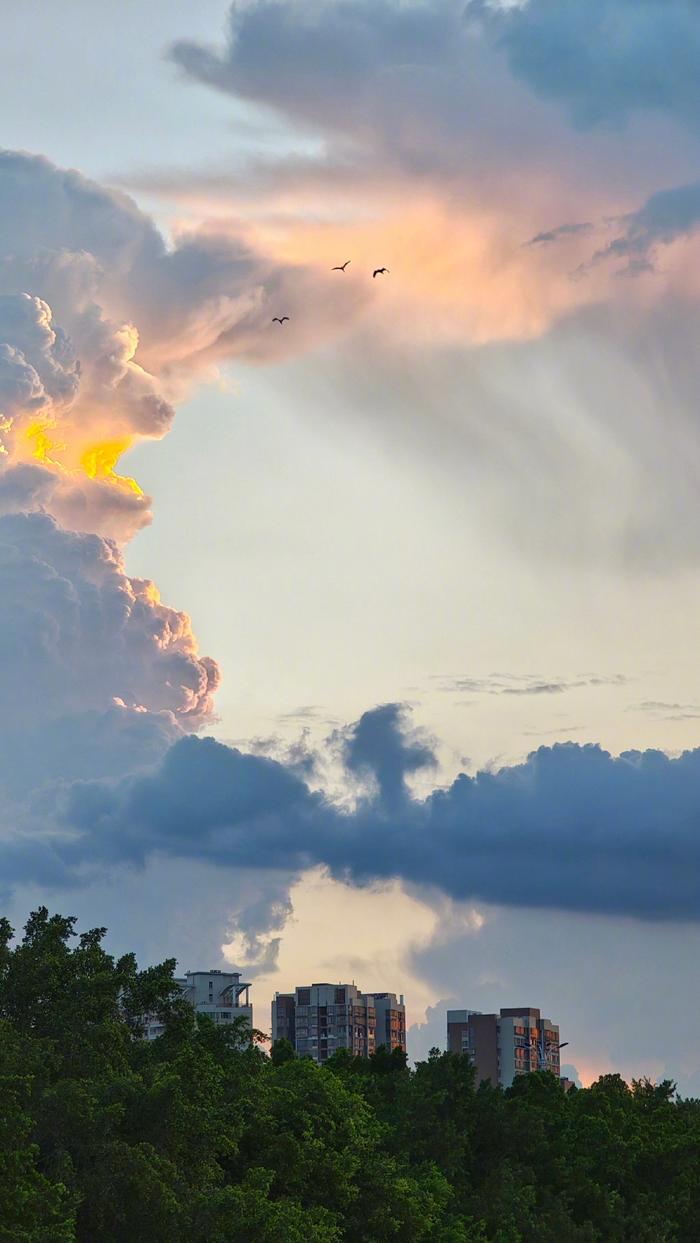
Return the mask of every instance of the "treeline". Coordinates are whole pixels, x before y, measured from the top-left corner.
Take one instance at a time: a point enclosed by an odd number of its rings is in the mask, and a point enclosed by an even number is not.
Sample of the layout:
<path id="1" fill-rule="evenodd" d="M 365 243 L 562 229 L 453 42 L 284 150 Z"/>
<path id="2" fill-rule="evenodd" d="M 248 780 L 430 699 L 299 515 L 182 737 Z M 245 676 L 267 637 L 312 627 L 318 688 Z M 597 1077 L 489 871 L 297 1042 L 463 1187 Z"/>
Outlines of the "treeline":
<path id="1" fill-rule="evenodd" d="M 174 961 L 140 972 L 132 954 L 115 961 L 103 948 L 103 928 L 75 937 L 73 919 L 34 912 L 17 946 L 8 922 L 0 920 L 0 1241 L 6 1243 L 319 1243 L 382 1240 L 501 1243 L 691 1242 L 700 1239 L 700 1102 L 677 1100 L 671 1084 L 625 1083 L 617 1076 L 604 1076 L 592 1088 L 564 1094 L 557 1080 L 545 1073 L 523 1077 L 506 1093 L 476 1084 L 468 1059 L 436 1051 L 411 1070 L 400 1053 L 380 1050 L 367 1061 L 337 1054 L 325 1068 L 293 1058 L 291 1047 L 280 1041 L 269 1057 L 239 1028 L 196 1022 L 173 981 Z M 164 1035 L 152 1044 L 140 1039 L 142 1013 L 156 1012 L 167 1026 Z"/>

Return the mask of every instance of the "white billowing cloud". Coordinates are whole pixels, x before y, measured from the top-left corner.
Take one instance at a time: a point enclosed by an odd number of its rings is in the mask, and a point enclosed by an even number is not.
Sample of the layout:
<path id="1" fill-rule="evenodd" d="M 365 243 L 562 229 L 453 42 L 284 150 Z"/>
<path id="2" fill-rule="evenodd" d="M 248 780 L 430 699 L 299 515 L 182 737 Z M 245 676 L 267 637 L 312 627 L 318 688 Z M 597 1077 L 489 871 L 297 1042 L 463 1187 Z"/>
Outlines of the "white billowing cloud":
<path id="1" fill-rule="evenodd" d="M 65 337 L 52 323 L 51 309 L 42 299 L 25 294 L 0 296 L 0 408 L 6 417 L 26 411 L 34 413 L 55 404 L 61 406 L 73 399 L 78 391 L 80 376 L 70 346 Z"/>
<path id="2" fill-rule="evenodd" d="M 0 631 L 3 635 L 0 684 L 0 746 L 4 759 L 0 792 L 15 801 L 0 812 L 0 834 L 24 822 L 28 812 L 21 802 L 46 783 L 95 778 L 115 778 L 153 764 L 185 733 L 199 728 L 211 715 L 219 674 L 215 661 L 200 656 L 188 616 L 163 604 L 153 583 L 127 576 L 118 545 L 99 536 L 64 529 L 46 512 L 6 512 L 0 518 Z M 0 514 L 3 508 L 3 485 L 17 478 L 25 499 L 37 472 L 35 497 L 51 496 L 52 474 L 28 465 L 0 475 Z M 12 511 L 18 497 L 5 505 Z"/>
<path id="3" fill-rule="evenodd" d="M 199 656 L 188 616 L 163 604 L 153 583 L 127 576 L 117 544 L 94 535 L 72 533 L 61 528 L 47 513 L 22 513 L 0 517 L 0 629 L 3 635 L 3 675 L 0 681 L 0 718 L 11 729 L 76 713 L 107 710 L 116 703 L 137 712 L 166 713 L 189 728 L 202 722 L 210 713 L 219 673 L 213 661 Z"/>

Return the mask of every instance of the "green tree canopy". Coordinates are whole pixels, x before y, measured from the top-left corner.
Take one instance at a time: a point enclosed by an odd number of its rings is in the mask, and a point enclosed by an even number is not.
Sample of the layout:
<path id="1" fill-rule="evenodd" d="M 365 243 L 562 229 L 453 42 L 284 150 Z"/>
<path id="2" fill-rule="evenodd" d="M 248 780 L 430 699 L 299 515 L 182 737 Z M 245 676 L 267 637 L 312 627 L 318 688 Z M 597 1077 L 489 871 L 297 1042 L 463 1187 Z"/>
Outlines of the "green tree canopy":
<path id="1" fill-rule="evenodd" d="M 388 1240 L 486 1243 L 694 1243 L 700 1236 L 700 1102 L 678 1099 L 673 1084 L 604 1076 L 588 1090 L 566 1092 L 547 1071 L 522 1077 L 506 1092 L 476 1082 L 469 1058 L 433 1050 L 427 1060 L 410 1069 L 402 1052 L 380 1048 L 369 1060 L 338 1052 L 324 1067 L 295 1058 L 290 1043 L 278 1041 L 268 1057 L 249 1030 L 195 1016 L 174 980 L 174 961 L 140 971 L 132 954 L 116 960 L 105 951 L 105 929 L 76 932 L 76 921 L 40 909 L 31 915 L 18 942 L 6 920 L 0 920 L 0 1243 L 361 1243 Z M 155 1042 L 142 1039 L 144 1014 L 157 1014 L 165 1030 Z"/>

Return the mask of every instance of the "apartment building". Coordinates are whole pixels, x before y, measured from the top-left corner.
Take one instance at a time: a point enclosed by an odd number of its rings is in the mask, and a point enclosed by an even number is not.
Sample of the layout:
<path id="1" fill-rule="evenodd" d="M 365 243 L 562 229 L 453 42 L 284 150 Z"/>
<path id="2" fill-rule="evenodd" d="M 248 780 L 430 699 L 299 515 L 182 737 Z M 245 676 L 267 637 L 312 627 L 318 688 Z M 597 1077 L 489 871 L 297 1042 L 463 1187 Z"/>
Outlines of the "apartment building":
<path id="1" fill-rule="evenodd" d="M 209 971 L 188 971 L 184 977 L 176 977 L 175 981 L 181 988 L 184 995 L 197 1013 L 208 1014 L 217 1025 L 230 1024 L 241 1017 L 245 1018 L 252 1029 L 253 1023 L 253 1012 L 250 1000 L 250 983 L 242 981 L 239 972 Z M 154 1016 L 146 1016 L 145 1035 L 146 1039 L 154 1039 L 163 1033 L 164 1027 Z"/>
<path id="2" fill-rule="evenodd" d="M 298 987 L 290 994 L 276 993 L 272 1003 L 272 1040 L 288 1039 L 299 1056 L 309 1057 L 318 1062 L 324 1062 L 338 1049 L 344 1048 L 359 1056 L 370 1056 L 380 1044 L 406 1049 L 404 997 L 387 992 L 364 994 L 353 984 L 315 983 L 309 986 Z"/>
<path id="3" fill-rule="evenodd" d="M 470 1010 L 453 1010 L 447 1012 L 447 1049 L 454 1053 L 468 1053 L 476 1067 L 478 1081 L 490 1080 L 494 1085 L 509 1087 L 517 1076 L 533 1071 L 547 1069 L 560 1078 L 560 1035 L 558 1026 L 542 1016 L 539 1009 L 532 1007 L 502 1008 L 499 1013 L 487 1014 Z"/>
<path id="4" fill-rule="evenodd" d="M 397 1047 L 406 1052 L 406 1021 L 404 999 L 403 994 L 397 999 L 396 994 L 385 992 L 374 992 L 371 996 L 375 1012 L 375 1044 L 377 1048 L 383 1045 L 388 1049 L 392 1050 Z"/>

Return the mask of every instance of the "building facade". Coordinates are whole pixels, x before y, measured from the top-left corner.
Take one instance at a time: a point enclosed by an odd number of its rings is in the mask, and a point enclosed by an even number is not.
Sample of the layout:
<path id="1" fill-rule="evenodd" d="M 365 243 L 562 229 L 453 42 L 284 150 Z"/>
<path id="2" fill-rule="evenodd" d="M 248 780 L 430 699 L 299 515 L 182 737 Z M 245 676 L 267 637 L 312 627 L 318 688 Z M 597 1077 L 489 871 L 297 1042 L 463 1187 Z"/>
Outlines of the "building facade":
<path id="1" fill-rule="evenodd" d="M 469 1010 L 453 1010 L 447 1012 L 447 1048 L 451 1053 L 468 1053 L 476 1068 L 478 1082 L 490 1080 L 492 1084 L 509 1088 L 517 1076 L 537 1070 L 548 1070 L 560 1078 L 560 1035 L 558 1025 L 543 1017 L 539 1009 L 532 1007 L 504 1008 L 497 1014 L 485 1014 Z"/>
<path id="2" fill-rule="evenodd" d="M 387 992 L 364 994 L 355 985 L 343 984 L 316 983 L 309 986 L 298 986 L 292 994 L 276 993 L 272 1003 L 272 1040 L 286 1039 L 291 1042 L 298 1056 L 309 1057 L 318 1062 L 324 1062 L 339 1049 L 346 1049 L 355 1055 L 367 1057 L 379 1046 L 406 1048 L 405 1008 L 403 997 Z"/>
<path id="3" fill-rule="evenodd" d="M 375 1047 L 385 1046 L 389 1050 L 399 1048 L 406 1052 L 406 1022 L 404 998 L 401 994 L 397 1000 L 396 994 L 385 992 L 376 992 L 370 995 L 374 1006 L 376 1023 L 375 1032 Z"/>
<path id="4" fill-rule="evenodd" d="M 253 1012 L 250 1000 L 250 984 L 241 980 L 240 972 L 206 971 L 187 972 L 184 977 L 176 977 L 175 981 L 181 988 L 184 995 L 197 1013 L 207 1014 L 218 1025 L 232 1024 L 238 1018 L 245 1018 L 249 1026 L 253 1027 Z M 146 1016 L 145 1033 L 146 1039 L 154 1039 L 163 1033 L 164 1027 L 155 1016 Z"/>

